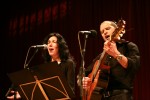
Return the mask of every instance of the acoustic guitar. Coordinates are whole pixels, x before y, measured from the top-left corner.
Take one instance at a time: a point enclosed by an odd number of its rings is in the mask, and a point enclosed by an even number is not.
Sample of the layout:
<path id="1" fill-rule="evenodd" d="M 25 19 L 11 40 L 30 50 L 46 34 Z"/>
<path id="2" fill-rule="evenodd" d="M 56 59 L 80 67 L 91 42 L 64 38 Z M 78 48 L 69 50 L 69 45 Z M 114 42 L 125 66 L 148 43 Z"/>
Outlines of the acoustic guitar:
<path id="1" fill-rule="evenodd" d="M 87 90 L 83 90 L 82 93 L 82 100 L 89 100 L 93 99 L 91 98 L 94 94 L 93 95 L 93 91 L 97 89 L 97 87 L 99 87 L 101 88 L 97 90 L 103 89 L 103 90 L 107 89 L 107 88 L 109 81 L 110 66 L 106 66 L 104 63 L 105 60 L 108 55 L 104 50 L 101 54 L 100 58 L 98 58 L 100 59 L 96 61 L 93 67 L 92 71 L 88 76 L 92 81 L 92 82 Z M 122 37 L 125 32 L 124 33 L 125 24 L 126 24 L 124 20 L 123 21 L 122 19 L 118 21 L 117 26 L 118 26 L 110 37 L 110 41 L 115 41 L 116 38 L 121 37 Z M 102 96 L 102 94 L 97 94 L 100 95 L 96 98 L 99 100 L 101 100 Z"/>

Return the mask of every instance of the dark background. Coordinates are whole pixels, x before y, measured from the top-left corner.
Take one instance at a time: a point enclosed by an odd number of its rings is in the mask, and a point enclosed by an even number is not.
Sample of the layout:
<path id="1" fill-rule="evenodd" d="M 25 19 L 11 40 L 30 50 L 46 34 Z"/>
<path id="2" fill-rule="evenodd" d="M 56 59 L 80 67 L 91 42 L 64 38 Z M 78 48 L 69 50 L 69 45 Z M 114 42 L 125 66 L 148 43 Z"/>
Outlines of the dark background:
<path id="1" fill-rule="evenodd" d="M 6 0 L 0 3 L 1 6 L 0 11 L 0 19 L 1 51 L 1 59 L 0 82 L 0 94 L 1 98 L 5 95 L 9 88 L 11 83 L 8 77 L 7 78 L 7 73 L 11 73 L 23 69 L 26 56 L 28 48 L 32 45 L 42 44 L 42 42 L 45 36 L 52 32 L 58 32 L 63 35 L 67 42 L 71 53 L 74 57 L 77 63 L 76 72 L 77 76 L 80 67 L 81 59 L 78 41 L 78 32 L 82 30 L 88 30 L 95 29 L 98 33 L 96 37 L 89 37 L 87 41 L 86 51 L 85 56 L 85 67 L 90 64 L 93 58 L 103 50 L 103 41 L 99 33 L 99 25 L 102 21 L 107 20 L 112 20 L 117 21 L 122 18 L 126 21 L 126 33 L 123 37 L 127 40 L 135 42 L 138 46 L 141 54 L 141 67 L 135 79 L 134 90 L 134 100 L 149 100 L 150 98 L 149 94 L 150 86 L 149 60 L 150 52 L 150 19 L 150 6 L 149 0 L 14 0 L 8 1 Z M 40 54 L 40 49 L 34 58 L 30 63 L 29 66 L 37 65 L 43 62 L 43 60 Z M 76 94 L 78 98 L 80 90 L 79 89 L 76 85 Z M 33 54 L 34 50 L 33 48 L 30 53 L 29 58 Z M 81 38 L 81 43 L 83 44 L 85 38 Z"/>

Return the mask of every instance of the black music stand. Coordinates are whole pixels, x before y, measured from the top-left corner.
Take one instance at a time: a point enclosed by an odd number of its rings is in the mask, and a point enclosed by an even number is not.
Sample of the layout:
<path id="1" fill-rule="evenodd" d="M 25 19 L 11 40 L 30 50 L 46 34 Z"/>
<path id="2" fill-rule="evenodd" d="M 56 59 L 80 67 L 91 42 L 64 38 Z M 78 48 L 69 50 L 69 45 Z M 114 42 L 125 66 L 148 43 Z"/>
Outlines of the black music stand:
<path id="1" fill-rule="evenodd" d="M 18 90 L 20 94 L 22 99 L 25 100 L 70 100 L 73 98 L 75 98 L 74 92 L 72 90 L 69 86 L 63 74 L 60 70 L 60 68 L 56 62 L 51 62 L 53 63 L 48 63 L 39 65 L 32 67 L 29 69 L 25 69 L 12 73 L 8 74 L 8 75 L 10 79 L 13 83 L 15 85 L 19 88 L 16 89 Z"/>

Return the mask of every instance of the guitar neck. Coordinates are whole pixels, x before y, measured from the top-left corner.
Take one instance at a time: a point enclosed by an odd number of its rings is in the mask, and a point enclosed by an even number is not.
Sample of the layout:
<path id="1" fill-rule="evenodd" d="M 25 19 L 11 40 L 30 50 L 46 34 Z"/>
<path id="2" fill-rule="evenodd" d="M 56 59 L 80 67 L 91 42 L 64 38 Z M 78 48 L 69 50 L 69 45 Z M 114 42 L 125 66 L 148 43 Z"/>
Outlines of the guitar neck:
<path id="1" fill-rule="evenodd" d="M 107 54 L 104 50 L 101 54 L 101 55 L 95 66 L 95 68 L 93 68 L 93 77 L 95 77 L 99 69 L 100 71 L 101 69 L 101 67 L 100 67 L 103 63 L 104 62 L 107 55 Z"/>

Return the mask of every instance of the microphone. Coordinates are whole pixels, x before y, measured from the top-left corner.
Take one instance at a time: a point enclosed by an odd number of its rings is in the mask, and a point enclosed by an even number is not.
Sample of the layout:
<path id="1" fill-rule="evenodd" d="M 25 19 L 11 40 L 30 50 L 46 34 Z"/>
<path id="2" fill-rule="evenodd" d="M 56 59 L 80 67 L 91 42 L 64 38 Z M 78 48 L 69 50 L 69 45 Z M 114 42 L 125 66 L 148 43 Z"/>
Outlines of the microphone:
<path id="1" fill-rule="evenodd" d="M 30 47 L 35 48 L 42 48 L 46 49 L 47 47 L 47 45 L 45 44 L 41 45 L 34 45 Z"/>
<path id="2" fill-rule="evenodd" d="M 79 33 L 88 35 L 95 36 L 97 35 L 97 31 L 95 30 L 92 30 L 88 31 L 79 31 Z"/>

